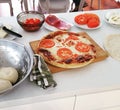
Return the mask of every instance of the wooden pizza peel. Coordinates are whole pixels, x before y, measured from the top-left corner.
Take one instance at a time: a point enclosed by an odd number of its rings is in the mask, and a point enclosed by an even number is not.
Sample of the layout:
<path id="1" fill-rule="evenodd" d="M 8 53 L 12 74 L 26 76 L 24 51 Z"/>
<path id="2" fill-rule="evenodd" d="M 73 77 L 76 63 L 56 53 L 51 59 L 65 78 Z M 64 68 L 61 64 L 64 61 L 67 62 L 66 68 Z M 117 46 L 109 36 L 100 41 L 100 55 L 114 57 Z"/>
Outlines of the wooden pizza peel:
<path id="1" fill-rule="evenodd" d="M 80 32 L 79 34 L 83 36 L 84 36 L 90 40 L 95 47 L 96 51 L 96 58 L 93 62 L 93 63 L 96 62 L 106 59 L 108 56 L 107 52 L 102 49 L 89 35 L 85 32 Z M 52 66 L 54 65 L 47 64 L 51 72 L 54 73 L 60 72 L 65 70 L 69 70 L 67 69 L 58 67 Z M 37 49 L 39 42 L 39 40 L 35 40 L 37 41 L 32 41 L 31 40 L 30 45 L 32 49 L 35 54 L 37 53 Z"/>

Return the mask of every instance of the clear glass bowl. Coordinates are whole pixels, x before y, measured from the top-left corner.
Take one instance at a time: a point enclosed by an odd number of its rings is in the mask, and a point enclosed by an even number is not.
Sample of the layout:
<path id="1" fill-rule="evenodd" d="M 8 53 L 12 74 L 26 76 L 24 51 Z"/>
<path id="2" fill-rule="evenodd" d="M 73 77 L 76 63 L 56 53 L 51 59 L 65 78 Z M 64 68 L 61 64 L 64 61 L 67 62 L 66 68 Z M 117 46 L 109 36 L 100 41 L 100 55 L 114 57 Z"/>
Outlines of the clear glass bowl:
<path id="1" fill-rule="evenodd" d="M 17 21 L 20 26 L 26 31 L 29 31 L 30 32 L 39 30 L 43 24 L 45 19 L 45 17 L 43 13 L 39 13 L 38 11 L 26 11 L 19 13 L 17 16 Z"/>

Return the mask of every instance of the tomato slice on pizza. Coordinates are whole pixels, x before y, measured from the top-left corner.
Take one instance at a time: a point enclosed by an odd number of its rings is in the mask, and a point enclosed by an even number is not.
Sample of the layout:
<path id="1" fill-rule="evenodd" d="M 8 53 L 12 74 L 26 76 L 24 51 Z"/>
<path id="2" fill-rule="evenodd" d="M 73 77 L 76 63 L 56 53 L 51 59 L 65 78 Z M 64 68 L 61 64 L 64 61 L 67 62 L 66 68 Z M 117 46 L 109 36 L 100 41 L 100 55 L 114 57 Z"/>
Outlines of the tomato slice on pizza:
<path id="1" fill-rule="evenodd" d="M 38 48 L 38 54 L 39 54 L 43 57 L 46 62 L 50 64 L 58 67 L 67 68 L 73 68 L 82 67 L 87 65 L 91 63 L 95 59 L 96 55 L 94 45 L 83 35 L 78 33 L 63 31 L 55 31 L 57 32 L 53 32 L 45 36 L 40 40 Z"/>
<path id="2" fill-rule="evenodd" d="M 57 52 L 57 54 L 60 58 L 65 59 L 73 57 L 72 56 L 72 51 L 70 49 L 66 48 L 59 48 Z"/>
<path id="3" fill-rule="evenodd" d="M 54 46 L 55 44 L 52 39 L 44 39 L 39 43 L 39 47 L 50 48 Z"/>
<path id="4" fill-rule="evenodd" d="M 84 44 L 86 43 L 78 42 L 75 47 L 76 49 L 77 50 L 81 52 L 88 52 L 90 49 L 91 48 L 90 45 Z"/>

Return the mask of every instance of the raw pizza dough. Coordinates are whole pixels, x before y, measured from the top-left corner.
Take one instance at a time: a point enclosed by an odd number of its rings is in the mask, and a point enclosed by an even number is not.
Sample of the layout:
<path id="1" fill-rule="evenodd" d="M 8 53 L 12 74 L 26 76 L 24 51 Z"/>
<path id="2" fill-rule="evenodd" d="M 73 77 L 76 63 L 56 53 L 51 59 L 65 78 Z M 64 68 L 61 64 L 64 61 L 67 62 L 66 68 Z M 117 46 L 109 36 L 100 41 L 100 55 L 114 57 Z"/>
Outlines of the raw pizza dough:
<path id="1" fill-rule="evenodd" d="M 105 40 L 104 41 L 104 46 L 107 51 L 109 54 L 111 56 L 115 59 L 120 61 L 120 34 L 113 34 L 115 35 L 111 35 L 107 36 Z"/>
<path id="2" fill-rule="evenodd" d="M 9 81 L 13 84 L 17 81 L 18 77 L 18 73 L 16 69 L 12 67 L 1 67 L 0 70 L 0 79 L 4 79 Z"/>
<path id="3" fill-rule="evenodd" d="M 7 89 L 11 87 L 12 87 L 12 85 L 10 81 L 4 79 L 0 79 L 0 91 L 2 91 Z"/>

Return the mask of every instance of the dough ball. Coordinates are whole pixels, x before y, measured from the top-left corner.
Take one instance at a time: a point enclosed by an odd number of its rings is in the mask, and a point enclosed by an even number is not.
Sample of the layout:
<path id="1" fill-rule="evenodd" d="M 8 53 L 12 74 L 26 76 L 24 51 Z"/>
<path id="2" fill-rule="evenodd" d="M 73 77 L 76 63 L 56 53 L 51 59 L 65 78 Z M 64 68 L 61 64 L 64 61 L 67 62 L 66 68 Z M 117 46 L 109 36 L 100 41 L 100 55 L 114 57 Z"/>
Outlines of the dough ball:
<path id="1" fill-rule="evenodd" d="M 18 73 L 16 69 L 12 67 L 3 67 L 1 68 L 0 69 L 0 79 L 4 79 L 8 80 L 13 84 L 17 81 L 18 77 Z"/>
<path id="2" fill-rule="evenodd" d="M 7 89 L 11 87 L 12 87 L 12 85 L 10 81 L 2 79 L 0 79 L 0 91 L 6 90 Z"/>

